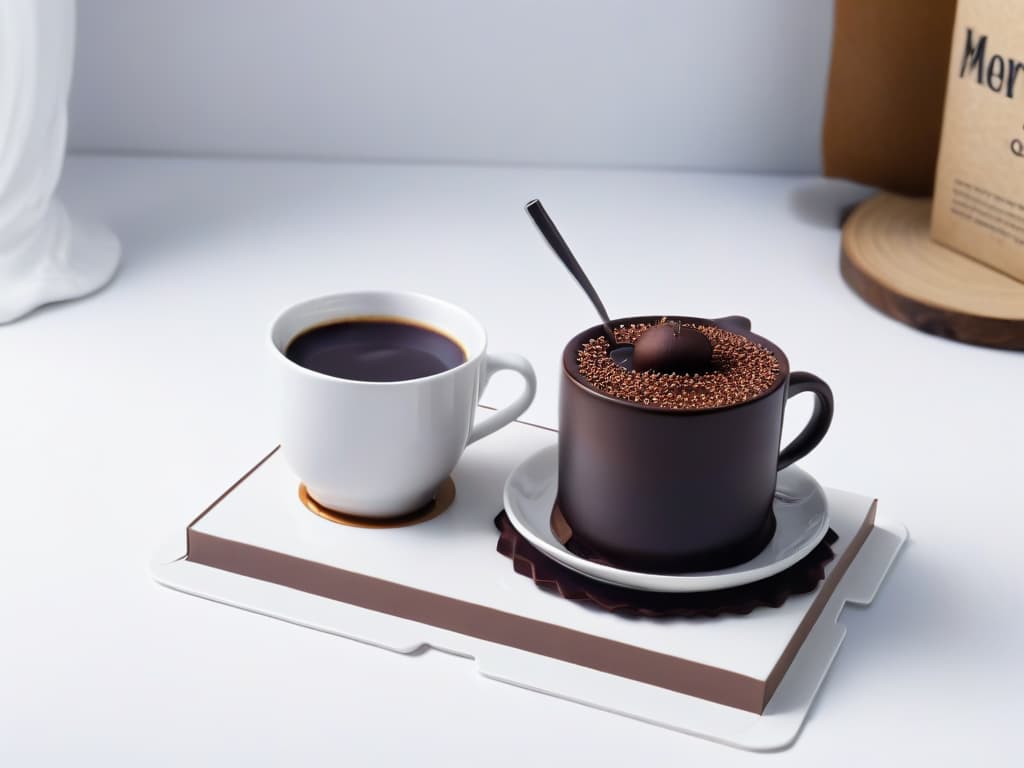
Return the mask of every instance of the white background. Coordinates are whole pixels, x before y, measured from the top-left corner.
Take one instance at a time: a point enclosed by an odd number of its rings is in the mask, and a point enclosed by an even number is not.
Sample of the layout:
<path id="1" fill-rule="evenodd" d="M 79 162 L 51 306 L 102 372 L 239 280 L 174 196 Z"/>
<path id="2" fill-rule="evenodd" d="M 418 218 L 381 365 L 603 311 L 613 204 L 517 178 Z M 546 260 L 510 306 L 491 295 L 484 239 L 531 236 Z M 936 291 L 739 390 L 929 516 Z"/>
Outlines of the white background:
<path id="1" fill-rule="evenodd" d="M 84 0 L 79 5 L 78 55 L 71 109 L 72 150 L 249 154 L 350 159 L 522 163 L 804 172 L 819 170 L 820 125 L 830 44 L 832 3 L 827 0 L 440 0 L 361 0 Z"/>
<path id="2" fill-rule="evenodd" d="M 80 0 L 78 67 L 71 108 L 72 148 L 95 151 L 523 163 L 519 169 L 100 157 L 70 159 L 61 192 L 74 209 L 109 222 L 124 243 L 123 269 L 109 288 L 89 299 L 45 308 L 0 332 L 0 765 L 459 765 L 722 766 L 1009 765 L 1019 763 L 1022 537 L 1021 356 L 923 335 L 870 309 L 843 284 L 837 269 L 839 211 L 865 190 L 816 178 L 544 169 L 537 163 L 768 170 L 816 173 L 832 4 L 827 0 L 680 2 L 317 2 L 313 0 Z M 528 420 L 557 422 L 558 355 L 564 341 L 593 320 L 592 310 L 533 230 L 520 206 L 537 195 L 544 198 L 614 313 L 750 314 L 756 330 L 781 344 L 795 367 L 820 373 L 836 390 L 837 416 L 826 440 L 801 464 L 827 485 L 879 496 L 881 512 L 908 524 L 912 538 L 872 607 L 843 614 L 849 634 L 796 746 L 782 754 L 752 755 L 479 678 L 469 661 L 436 652 L 407 658 L 160 589 L 146 574 L 151 553 L 274 443 L 263 386 L 265 329 L 276 308 L 316 293 L 379 286 L 424 290 L 463 304 L 484 322 L 495 350 L 524 352 L 538 369 L 539 391 Z M 485 401 L 506 402 L 515 385 L 498 376 Z M 798 397 L 787 420 L 794 431 L 808 410 Z"/>

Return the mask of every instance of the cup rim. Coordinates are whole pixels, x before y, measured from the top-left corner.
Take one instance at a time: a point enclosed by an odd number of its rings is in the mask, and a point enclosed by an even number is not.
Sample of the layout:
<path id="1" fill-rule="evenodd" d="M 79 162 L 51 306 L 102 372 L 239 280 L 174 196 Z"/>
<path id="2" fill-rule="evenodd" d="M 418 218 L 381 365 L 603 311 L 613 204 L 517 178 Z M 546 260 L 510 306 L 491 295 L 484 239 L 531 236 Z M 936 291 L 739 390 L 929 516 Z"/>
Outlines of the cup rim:
<path id="1" fill-rule="evenodd" d="M 363 386 L 371 388 L 392 388 L 439 380 L 454 375 L 465 368 L 476 363 L 486 352 L 488 340 L 486 330 L 480 321 L 467 310 L 456 304 L 425 293 L 410 291 L 380 290 L 362 290 L 337 292 L 315 296 L 290 304 L 278 311 L 271 322 L 266 337 L 276 357 L 291 369 L 319 380 L 341 383 L 348 386 Z M 323 323 L 305 326 L 290 338 L 283 349 L 275 341 L 274 335 L 278 325 L 287 314 L 305 307 L 332 300 L 357 296 L 362 297 L 395 297 L 433 303 L 461 316 L 479 332 L 481 343 L 475 354 L 471 354 L 464 340 L 452 338 L 452 334 L 439 329 L 433 329 L 449 338 L 463 348 L 467 359 L 458 365 L 435 374 L 417 378 L 392 381 L 365 381 L 328 375 L 305 367 L 288 358 L 285 352 L 288 345 L 299 335 Z M 381 313 L 381 317 L 387 316 L 418 323 L 423 322 L 416 318 L 400 313 Z M 344 319 L 345 315 L 340 315 L 337 319 Z"/>
<path id="2" fill-rule="evenodd" d="M 610 322 L 611 327 L 640 323 L 658 323 L 662 318 L 700 325 L 710 325 L 739 335 L 765 347 L 775 356 L 780 365 L 780 373 L 771 387 L 755 397 L 736 404 L 701 408 L 673 409 L 633 402 L 612 396 L 595 388 L 579 373 L 576 353 L 587 339 L 605 335 L 603 324 L 597 324 L 582 331 L 572 338 L 563 349 L 562 366 L 565 378 L 589 395 L 612 403 L 642 411 L 681 418 L 741 408 L 752 405 L 775 394 L 782 387 L 787 386 L 791 372 L 788 358 L 778 346 L 769 340 L 750 331 L 722 325 L 713 319 L 687 316 L 659 314 L 654 315 L 613 318 Z"/>

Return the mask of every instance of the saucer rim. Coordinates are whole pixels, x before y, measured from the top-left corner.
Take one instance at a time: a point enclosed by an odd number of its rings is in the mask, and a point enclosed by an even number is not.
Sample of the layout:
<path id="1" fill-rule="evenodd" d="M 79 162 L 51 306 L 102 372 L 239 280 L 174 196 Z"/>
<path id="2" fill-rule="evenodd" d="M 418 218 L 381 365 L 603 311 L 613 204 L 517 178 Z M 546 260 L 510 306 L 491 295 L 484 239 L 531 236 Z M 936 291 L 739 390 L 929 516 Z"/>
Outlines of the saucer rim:
<path id="1" fill-rule="evenodd" d="M 651 573 L 626 569 L 592 561 L 574 554 L 560 543 L 555 544 L 542 538 L 520 517 L 513 499 L 512 484 L 528 465 L 534 462 L 552 465 L 551 473 L 557 478 L 557 443 L 533 452 L 516 466 L 506 479 L 503 491 L 503 500 L 506 514 L 513 527 L 532 545 L 551 560 L 585 577 L 618 587 L 652 592 L 673 593 L 705 592 L 744 586 L 770 577 L 785 570 L 807 556 L 825 537 L 830 527 L 827 503 L 823 487 L 810 473 L 794 465 L 783 469 L 779 473 L 798 472 L 806 476 L 816 486 L 810 495 L 818 495 L 824 507 L 819 525 L 796 551 L 788 556 L 751 570 L 744 570 L 744 566 L 755 558 L 727 569 L 681 574 Z M 773 511 L 778 519 L 778 498 L 773 501 Z M 769 543 L 778 535 L 779 526 Z"/>

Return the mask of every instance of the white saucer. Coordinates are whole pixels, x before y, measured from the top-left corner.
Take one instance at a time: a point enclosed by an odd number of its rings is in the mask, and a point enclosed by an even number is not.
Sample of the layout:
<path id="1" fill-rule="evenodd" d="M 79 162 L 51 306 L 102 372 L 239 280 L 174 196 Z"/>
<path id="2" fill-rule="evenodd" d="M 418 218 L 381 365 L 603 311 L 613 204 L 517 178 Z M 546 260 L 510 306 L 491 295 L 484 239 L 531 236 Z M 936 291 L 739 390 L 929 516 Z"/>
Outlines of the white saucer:
<path id="1" fill-rule="evenodd" d="M 574 555 L 556 539 L 550 528 L 550 519 L 557 492 L 557 444 L 542 449 L 521 463 L 508 477 L 504 490 L 505 511 L 512 525 L 533 546 L 560 564 L 593 579 L 628 588 L 661 592 L 699 592 L 729 588 L 759 581 L 784 570 L 810 553 L 824 537 L 829 527 L 825 492 L 811 475 L 795 467 L 788 467 L 779 473 L 773 509 L 776 517 L 776 532 L 766 548 L 751 560 L 727 569 L 676 575 L 636 572 L 596 563 Z"/>

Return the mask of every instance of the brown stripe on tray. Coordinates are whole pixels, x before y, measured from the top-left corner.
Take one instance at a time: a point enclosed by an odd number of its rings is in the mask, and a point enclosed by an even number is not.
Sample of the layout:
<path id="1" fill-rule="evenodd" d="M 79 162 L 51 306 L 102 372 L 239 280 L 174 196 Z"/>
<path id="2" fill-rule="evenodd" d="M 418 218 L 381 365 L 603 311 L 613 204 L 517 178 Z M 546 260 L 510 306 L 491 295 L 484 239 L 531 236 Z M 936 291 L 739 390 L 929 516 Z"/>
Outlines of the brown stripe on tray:
<path id="1" fill-rule="evenodd" d="M 758 714 L 762 712 L 838 583 L 873 526 L 874 507 L 824 582 L 792 641 L 766 681 L 568 628 L 289 555 L 196 531 L 191 525 L 187 532 L 188 560 L 219 569 L 492 642 L 513 647 Z"/>

